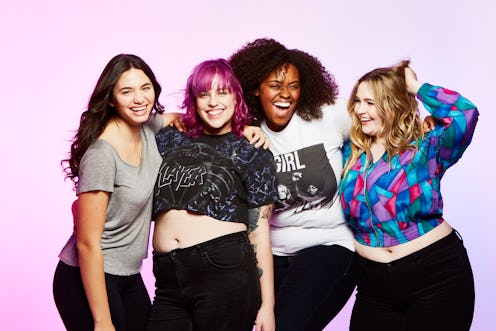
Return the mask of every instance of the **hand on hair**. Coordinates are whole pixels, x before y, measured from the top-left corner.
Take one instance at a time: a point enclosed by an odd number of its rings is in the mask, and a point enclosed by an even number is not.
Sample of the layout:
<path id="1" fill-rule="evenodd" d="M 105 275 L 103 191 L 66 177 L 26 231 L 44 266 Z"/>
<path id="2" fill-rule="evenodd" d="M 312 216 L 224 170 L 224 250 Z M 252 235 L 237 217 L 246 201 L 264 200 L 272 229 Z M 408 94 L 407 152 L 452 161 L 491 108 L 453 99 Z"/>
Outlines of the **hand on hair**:
<path id="1" fill-rule="evenodd" d="M 405 67 L 404 71 L 405 75 L 405 79 L 407 90 L 410 94 L 416 95 L 422 84 L 422 83 L 417 80 L 417 77 L 415 72 L 409 67 Z"/>

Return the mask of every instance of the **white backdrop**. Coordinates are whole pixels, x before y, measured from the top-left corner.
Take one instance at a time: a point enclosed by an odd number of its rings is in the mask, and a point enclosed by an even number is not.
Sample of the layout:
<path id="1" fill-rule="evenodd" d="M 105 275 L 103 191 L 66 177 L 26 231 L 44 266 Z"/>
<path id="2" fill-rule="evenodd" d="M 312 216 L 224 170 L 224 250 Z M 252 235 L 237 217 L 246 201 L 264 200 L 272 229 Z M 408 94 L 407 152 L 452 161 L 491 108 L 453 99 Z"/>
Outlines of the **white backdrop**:
<path id="1" fill-rule="evenodd" d="M 405 1 L 383 0 L 370 1 L 302 0 L 242 1 L 214 0 L 210 1 L 116 0 L 56 1 L 2 0 L 0 12 L 0 62 L 2 66 L 0 84 L 0 266 L 0 330 L 64 330 L 52 299 L 52 278 L 59 251 L 72 230 L 70 206 L 75 196 L 70 182 L 64 182 L 59 161 L 66 156 L 71 138 L 97 79 L 107 61 L 117 53 L 135 53 L 150 64 L 164 89 L 161 101 L 174 111 L 176 92 L 182 88 L 192 67 L 202 60 L 215 57 L 227 57 L 246 42 L 258 37 L 273 37 L 290 47 L 304 50 L 318 57 L 335 76 L 340 86 L 340 97 L 347 98 L 353 84 L 360 75 L 373 68 L 392 64 L 404 58 L 410 58 L 420 80 L 457 90 L 477 104 L 481 114 L 473 142 L 461 160 L 446 175 L 444 180 L 445 218 L 462 234 L 471 259 L 476 281 L 476 308 L 472 330 L 495 330 L 496 316 L 494 312 L 496 251 L 491 239 L 496 231 L 496 222 L 490 218 L 490 207 L 494 202 L 495 175 L 490 163 L 495 131 L 494 86 L 496 50 L 496 9 L 494 1 L 430 0 Z M 354 297 L 326 330 L 346 330 Z M 142 270 L 151 295 L 153 287 L 150 259 L 146 259 Z"/>

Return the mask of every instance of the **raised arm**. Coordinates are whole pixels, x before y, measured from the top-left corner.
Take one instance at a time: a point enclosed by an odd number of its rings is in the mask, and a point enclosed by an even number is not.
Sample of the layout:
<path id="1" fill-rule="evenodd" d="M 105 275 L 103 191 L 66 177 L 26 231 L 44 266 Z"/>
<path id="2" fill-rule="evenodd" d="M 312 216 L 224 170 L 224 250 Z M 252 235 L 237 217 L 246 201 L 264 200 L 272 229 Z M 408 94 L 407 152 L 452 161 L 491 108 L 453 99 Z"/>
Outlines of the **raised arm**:
<path id="1" fill-rule="evenodd" d="M 432 143 L 436 145 L 436 152 L 438 161 L 442 166 L 444 171 L 459 160 L 470 143 L 472 139 L 478 119 L 478 111 L 475 105 L 457 92 L 439 86 L 435 86 L 425 83 L 421 83 L 416 79 L 416 75 L 408 66 L 405 70 L 405 77 L 408 91 L 416 96 L 423 104 L 425 108 L 439 124 L 433 129 L 432 136 Z"/>
<path id="2" fill-rule="evenodd" d="M 260 283 L 262 302 L 256 318 L 256 331 L 271 331 L 275 330 L 274 304 L 275 303 L 274 286 L 274 281 L 273 260 L 270 239 L 270 231 L 269 222 L 273 209 L 273 205 L 272 204 L 249 210 L 249 239 L 254 248 L 257 260 L 257 264 L 260 274 Z"/>

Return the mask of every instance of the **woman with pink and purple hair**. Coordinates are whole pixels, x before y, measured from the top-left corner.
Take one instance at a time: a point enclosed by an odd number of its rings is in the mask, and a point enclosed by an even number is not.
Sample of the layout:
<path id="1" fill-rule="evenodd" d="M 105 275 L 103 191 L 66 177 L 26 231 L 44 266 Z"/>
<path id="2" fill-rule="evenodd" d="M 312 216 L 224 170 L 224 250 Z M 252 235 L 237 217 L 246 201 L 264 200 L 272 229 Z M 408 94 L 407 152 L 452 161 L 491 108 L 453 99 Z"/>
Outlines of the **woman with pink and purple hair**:
<path id="1" fill-rule="evenodd" d="M 257 330 L 275 330 L 274 311 L 273 268 L 269 232 L 269 222 L 273 203 L 277 198 L 276 171 L 273 155 L 268 150 L 257 148 L 242 138 L 244 128 L 250 121 L 248 110 L 243 98 L 242 89 L 228 62 L 222 59 L 204 61 L 195 67 L 187 82 L 183 105 L 186 111 L 183 120 L 186 134 L 172 127 L 163 128 L 156 136 L 158 149 L 163 158 L 155 185 L 153 213 L 155 224 L 153 240 L 153 270 L 156 280 L 155 296 L 148 324 L 148 331 L 161 330 L 206 330 L 252 330 L 255 323 Z"/>

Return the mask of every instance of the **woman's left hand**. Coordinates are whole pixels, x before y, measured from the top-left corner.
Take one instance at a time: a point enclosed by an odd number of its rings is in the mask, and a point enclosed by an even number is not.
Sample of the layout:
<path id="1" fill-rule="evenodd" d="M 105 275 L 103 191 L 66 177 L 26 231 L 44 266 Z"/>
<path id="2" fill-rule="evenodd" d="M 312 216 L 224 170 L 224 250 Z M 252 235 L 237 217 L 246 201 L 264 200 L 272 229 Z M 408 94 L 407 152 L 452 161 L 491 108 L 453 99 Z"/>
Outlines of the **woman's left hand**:
<path id="1" fill-rule="evenodd" d="M 246 126 L 244 129 L 243 134 L 246 139 L 251 143 L 249 144 L 254 144 L 256 148 L 263 146 L 264 149 L 268 149 L 270 145 L 270 143 L 268 139 L 263 133 L 260 127 L 252 126 Z"/>

